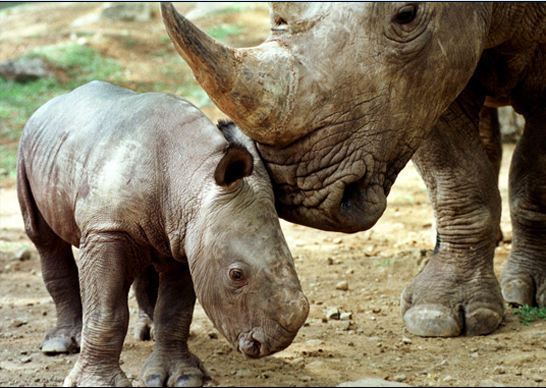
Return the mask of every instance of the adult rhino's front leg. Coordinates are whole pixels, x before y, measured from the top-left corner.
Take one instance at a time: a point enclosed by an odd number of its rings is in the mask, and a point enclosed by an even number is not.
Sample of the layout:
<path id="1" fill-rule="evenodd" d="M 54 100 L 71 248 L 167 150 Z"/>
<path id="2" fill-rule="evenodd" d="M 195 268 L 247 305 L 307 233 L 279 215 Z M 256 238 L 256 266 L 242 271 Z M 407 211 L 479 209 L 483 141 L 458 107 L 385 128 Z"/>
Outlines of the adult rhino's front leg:
<path id="1" fill-rule="evenodd" d="M 515 150 L 510 173 L 510 201 L 513 235 L 513 240 L 511 256 L 503 269 L 501 282 L 503 295 L 507 302 L 516 305 L 537 305 L 546 308 L 546 105 L 542 111 L 537 111 L 534 115 L 526 116 L 526 125 L 524 133 Z"/>
<path id="2" fill-rule="evenodd" d="M 478 126 L 481 98 L 467 89 L 450 107 L 437 123 L 430 136 L 419 149 L 413 159 L 428 187 L 437 223 L 438 243 L 434 254 L 423 270 L 404 291 L 401 300 L 405 323 L 409 331 L 419 336 L 439 336 L 478 335 L 490 333 L 498 327 L 503 317 L 503 303 L 498 282 L 493 271 L 493 259 L 501 209 L 496 173 L 480 141 Z"/>

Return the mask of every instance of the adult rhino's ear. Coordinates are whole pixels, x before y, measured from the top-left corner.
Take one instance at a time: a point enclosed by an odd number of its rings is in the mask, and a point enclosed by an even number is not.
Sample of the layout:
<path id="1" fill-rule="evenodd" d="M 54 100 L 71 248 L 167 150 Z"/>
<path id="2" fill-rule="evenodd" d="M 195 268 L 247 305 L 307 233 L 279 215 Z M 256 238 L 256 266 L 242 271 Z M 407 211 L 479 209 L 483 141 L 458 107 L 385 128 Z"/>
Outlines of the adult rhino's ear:
<path id="1" fill-rule="evenodd" d="M 217 184 L 224 187 L 233 187 L 239 184 L 243 178 L 252 174 L 253 168 L 253 157 L 245 147 L 239 144 L 230 144 L 226 150 L 216 169 L 214 177 Z"/>

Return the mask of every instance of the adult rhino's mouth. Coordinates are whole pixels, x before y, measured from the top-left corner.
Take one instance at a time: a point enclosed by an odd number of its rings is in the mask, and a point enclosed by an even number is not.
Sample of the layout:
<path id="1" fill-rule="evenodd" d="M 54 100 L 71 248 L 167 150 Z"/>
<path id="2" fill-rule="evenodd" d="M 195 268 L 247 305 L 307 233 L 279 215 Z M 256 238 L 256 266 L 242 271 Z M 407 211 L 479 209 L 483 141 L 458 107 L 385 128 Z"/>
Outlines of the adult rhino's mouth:
<path id="1" fill-rule="evenodd" d="M 366 185 L 363 178 L 359 180 L 348 184 L 344 188 L 339 207 L 337 218 L 339 224 L 344 226 L 344 232 L 355 232 L 369 229 L 374 226 L 386 209 L 386 194 L 384 188 L 378 184 Z"/>
<path id="2" fill-rule="evenodd" d="M 289 198 L 283 191 L 283 187 L 275 187 L 277 201 L 276 205 L 279 216 L 288 221 L 323 230 L 350 233 L 367 230 L 373 227 L 386 209 L 386 196 L 389 190 L 378 184 L 370 184 L 363 177 L 351 182 L 339 182 L 317 206 L 307 207 L 301 204 L 295 205 L 283 200 Z"/>

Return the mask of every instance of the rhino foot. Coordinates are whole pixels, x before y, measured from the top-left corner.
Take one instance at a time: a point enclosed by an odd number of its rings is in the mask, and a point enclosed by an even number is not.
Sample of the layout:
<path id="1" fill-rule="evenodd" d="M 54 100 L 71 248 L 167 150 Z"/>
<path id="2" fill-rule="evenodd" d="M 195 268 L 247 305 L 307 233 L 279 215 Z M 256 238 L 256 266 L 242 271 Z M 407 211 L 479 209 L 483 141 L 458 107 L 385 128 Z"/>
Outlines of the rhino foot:
<path id="1" fill-rule="evenodd" d="M 492 332 L 501 324 L 504 314 L 504 307 L 498 283 L 493 273 L 486 275 L 482 271 L 469 276 L 457 276 L 457 269 L 450 271 L 445 267 L 440 270 L 430 261 L 425 268 L 404 291 L 401 298 L 401 305 L 406 327 L 412 334 L 425 337 L 452 337 L 462 335 L 484 335 Z"/>
<path id="2" fill-rule="evenodd" d="M 66 387 L 77 387 L 81 386 L 90 387 L 132 387 L 131 383 L 122 370 L 118 366 L 110 368 L 85 367 L 78 361 L 64 381 L 63 386 Z"/>
<path id="3" fill-rule="evenodd" d="M 52 355 L 72 353 L 76 353 L 80 351 L 81 331 L 81 326 L 74 326 L 76 327 L 64 328 L 54 328 L 47 333 L 41 347 L 42 352 L 47 355 Z"/>
<path id="4" fill-rule="evenodd" d="M 190 353 L 180 354 L 176 355 L 171 353 L 154 351 L 147 361 L 142 372 L 142 376 L 145 386 L 152 387 L 160 387 L 164 386 L 175 387 L 201 387 L 211 379 L 202 365 L 201 361 L 194 355 Z"/>
<path id="5" fill-rule="evenodd" d="M 543 265 L 538 265 L 542 262 L 534 260 L 527 260 L 523 258 L 512 255 L 504 267 L 501 280 L 502 292 L 503 297 L 508 303 L 514 306 L 521 306 L 526 305 L 533 306 L 546 307 L 546 261 L 542 261 Z"/>

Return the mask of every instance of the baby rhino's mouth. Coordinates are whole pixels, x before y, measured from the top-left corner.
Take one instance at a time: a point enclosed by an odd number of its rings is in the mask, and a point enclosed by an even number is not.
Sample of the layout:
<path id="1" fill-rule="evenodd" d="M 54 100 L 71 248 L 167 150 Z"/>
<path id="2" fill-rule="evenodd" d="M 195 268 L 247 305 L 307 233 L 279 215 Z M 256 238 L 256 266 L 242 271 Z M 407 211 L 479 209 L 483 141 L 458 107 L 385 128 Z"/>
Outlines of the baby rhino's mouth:
<path id="1" fill-rule="evenodd" d="M 237 348 L 240 352 L 249 357 L 254 358 L 258 358 L 263 357 L 269 354 L 269 353 L 265 344 L 265 336 L 261 328 L 255 328 L 250 331 L 245 333 L 241 333 L 238 337 L 238 341 Z"/>

